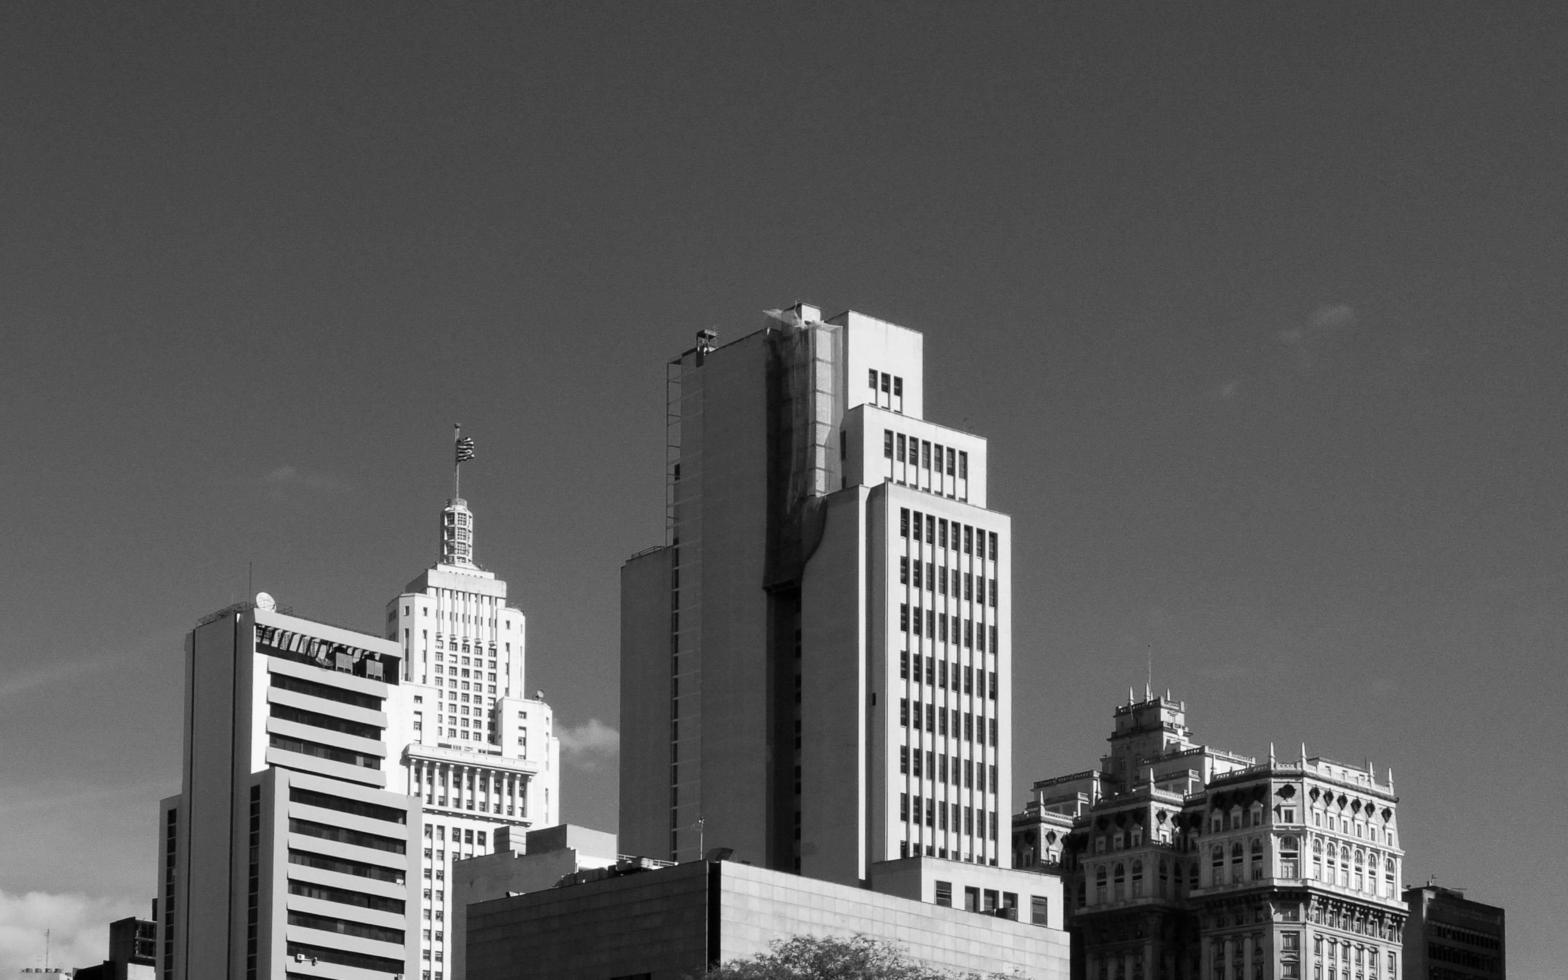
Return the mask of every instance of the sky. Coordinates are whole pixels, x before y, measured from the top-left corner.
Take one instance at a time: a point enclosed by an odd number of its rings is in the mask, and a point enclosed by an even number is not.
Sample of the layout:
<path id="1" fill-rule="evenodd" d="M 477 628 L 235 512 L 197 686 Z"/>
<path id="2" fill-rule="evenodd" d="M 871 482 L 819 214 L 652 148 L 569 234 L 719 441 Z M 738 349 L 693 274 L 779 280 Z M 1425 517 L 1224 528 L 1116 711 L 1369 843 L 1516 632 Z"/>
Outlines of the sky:
<path id="1" fill-rule="evenodd" d="M 378 632 L 385 604 L 434 559 L 454 421 L 478 444 L 461 486 L 476 515 L 476 552 L 529 617 L 527 681 L 553 704 L 564 748 L 563 818 L 612 829 L 616 811 L 618 565 L 663 538 L 664 366 L 707 327 L 729 340 L 762 327 L 762 310 L 799 301 L 862 312 L 924 332 L 928 419 L 989 437 L 991 504 L 1014 521 L 1015 801 L 1035 779 L 1094 766 L 1128 687 L 1171 689 L 1200 741 L 1251 755 L 1311 753 L 1394 772 L 1409 882 L 1436 881 L 1508 910 L 1510 976 L 1546 980 L 1568 961 L 1568 863 L 1555 830 L 1568 790 L 1556 758 L 1568 644 L 1568 383 L 1566 12 L 1560 5 L 932 3 L 60 3 L 0 4 L 0 690 L 0 974 L 40 964 L 46 927 L 59 964 L 101 960 L 109 918 L 147 912 L 154 889 L 156 800 L 179 791 L 182 637 L 202 615 L 264 589 L 304 616 Z"/>

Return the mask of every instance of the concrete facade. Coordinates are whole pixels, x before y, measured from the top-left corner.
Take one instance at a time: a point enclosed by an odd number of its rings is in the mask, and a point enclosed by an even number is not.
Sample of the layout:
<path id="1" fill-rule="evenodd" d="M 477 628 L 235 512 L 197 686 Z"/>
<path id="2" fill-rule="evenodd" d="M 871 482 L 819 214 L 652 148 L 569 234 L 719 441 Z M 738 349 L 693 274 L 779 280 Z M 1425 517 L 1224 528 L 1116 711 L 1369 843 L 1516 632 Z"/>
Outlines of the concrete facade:
<path id="1" fill-rule="evenodd" d="M 873 864 L 917 855 L 1006 868 L 1010 858 L 1003 821 L 1010 812 L 1011 591 L 1010 519 L 986 508 L 986 441 L 923 420 L 922 335 L 851 311 L 825 320 L 816 309 L 802 304 L 770 315 L 767 328 L 720 347 L 710 333 L 669 365 L 668 543 L 628 559 L 622 570 L 621 842 L 628 852 L 685 861 L 724 846 L 739 860 L 845 884 L 865 884 Z"/>
<path id="2" fill-rule="evenodd" d="M 453 866 L 459 860 L 490 852 L 503 829 L 520 842 L 528 828 L 555 825 L 559 804 L 559 745 L 553 732 L 553 711 L 540 695 L 528 696 L 525 687 L 526 616 L 507 602 L 507 584 L 474 562 L 476 535 L 474 516 L 462 498 L 452 498 L 440 514 L 440 560 L 408 584 L 386 609 L 386 635 L 401 651 L 403 671 L 386 739 L 393 751 L 390 788 L 415 797 L 423 811 L 420 881 L 422 908 L 419 935 L 420 980 L 462 980 L 460 942 L 451 926 L 461 910 L 452 896 Z"/>
<path id="3" fill-rule="evenodd" d="M 418 880 L 419 807 L 410 797 L 388 790 L 390 766 L 384 742 L 388 705 L 401 668 L 398 648 L 389 641 L 245 603 L 209 616 L 187 638 L 182 793 L 161 806 L 158 966 L 159 980 L 306 978 L 355 980 L 411 973 L 417 961 L 418 894 L 408 884 Z"/>
<path id="4" fill-rule="evenodd" d="M 1402 980 L 1503 980 L 1506 976 L 1506 922 L 1504 909 L 1467 899 L 1462 891 L 1429 884 L 1404 890 L 1403 897 L 1409 911 L 1404 937 L 1404 960 Z"/>
<path id="5" fill-rule="evenodd" d="M 770 943 L 797 935 L 848 937 L 863 933 L 891 941 L 915 960 L 935 968 L 960 972 L 1015 974 L 1041 980 L 1066 980 L 1067 939 L 1059 930 L 873 892 L 867 890 L 731 862 L 698 861 L 658 870 L 620 875 L 561 888 L 479 903 L 470 907 L 469 976 L 477 980 L 546 976 L 559 980 L 643 977 L 653 980 L 675 980 L 703 973 L 709 965 L 766 952 Z"/>

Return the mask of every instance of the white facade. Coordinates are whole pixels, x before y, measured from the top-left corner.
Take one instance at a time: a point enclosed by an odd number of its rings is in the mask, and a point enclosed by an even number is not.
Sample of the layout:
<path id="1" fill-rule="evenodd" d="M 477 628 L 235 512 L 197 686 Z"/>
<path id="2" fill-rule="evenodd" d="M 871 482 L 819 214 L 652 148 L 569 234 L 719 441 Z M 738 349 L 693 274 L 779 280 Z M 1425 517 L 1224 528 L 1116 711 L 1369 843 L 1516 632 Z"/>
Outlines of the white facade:
<path id="1" fill-rule="evenodd" d="M 384 736 L 401 666 L 397 647 L 385 640 L 245 604 L 210 616 L 187 640 L 182 794 L 162 801 L 157 974 L 163 980 L 310 978 L 357 980 L 411 973 L 418 958 L 413 931 L 419 920 L 419 895 L 409 885 L 417 879 L 420 814 L 416 801 L 388 788 L 392 778 Z"/>
<path id="2" fill-rule="evenodd" d="M 507 584 L 473 562 L 474 520 L 463 499 L 453 498 L 441 514 L 441 560 L 410 583 L 387 607 L 387 637 L 398 644 L 405 670 L 387 742 L 394 747 L 393 788 L 414 797 L 423 810 L 419 975 L 422 980 L 461 980 L 461 969 L 456 969 L 452 862 L 491 852 L 498 827 L 513 827 L 516 840 L 528 829 L 557 823 L 559 766 L 551 707 L 540 697 L 525 696 L 525 615 L 507 604 Z"/>
<path id="3" fill-rule="evenodd" d="M 732 848 L 736 859 L 847 884 L 866 883 L 875 863 L 916 856 L 1009 867 L 1011 645 L 1010 518 L 986 509 L 986 440 L 925 421 L 921 334 L 852 312 L 825 320 L 804 304 L 774 316 L 768 328 L 717 348 L 709 335 L 670 365 L 669 543 L 628 560 L 622 578 L 622 847 L 629 852 L 687 861 L 714 847 Z"/>

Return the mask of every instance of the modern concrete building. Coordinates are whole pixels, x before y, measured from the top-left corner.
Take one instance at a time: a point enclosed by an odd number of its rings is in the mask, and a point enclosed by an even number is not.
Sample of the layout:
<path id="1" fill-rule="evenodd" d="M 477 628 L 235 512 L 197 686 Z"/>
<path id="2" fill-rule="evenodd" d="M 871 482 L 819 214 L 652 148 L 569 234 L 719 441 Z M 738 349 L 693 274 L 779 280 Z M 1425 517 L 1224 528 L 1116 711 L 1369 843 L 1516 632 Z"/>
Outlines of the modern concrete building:
<path id="1" fill-rule="evenodd" d="M 156 976 L 157 920 L 129 917 L 109 923 L 109 957 L 98 965 L 75 970 L 74 980 L 153 980 Z"/>
<path id="2" fill-rule="evenodd" d="M 420 807 L 417 801 L 389 787 L 395 778 L 384 740 L 390 702 L 403 669 L 396 642 L 280 613 L 264 595 L 206 617 L 187 638 L 182 793 L 161 804 L 158 910 L 158 975 L 161 980 L 320 978 L 359 980 L 413 975 L 417 960 L 418 893 L 409 884 L 419 880 Z"/>
<path id="3" fill-rule="evenodd" d="M 1429 882 L 1425 885 L 1407 888 L 1402 895 L 1410 913 L 1404 935 L 1404 959 L 1402 980 L 1503 980 L 1506 976 L 1506 932 L 1505 913 L 1502 908 L 1470 900 L 1459 890 L 1439 887 Z"/>
<path id="4" fill-rule="evenodd" d="M 413 796 L 423 808 L 420 881 L 419 976 L 422 980 L 463 980 L 452 920 L 461 913 L 452 896 L 454 861 L 490 852 L 503 831 L 519 842 L 528 829 L 557 823 L 559 766 L 551 709 L 541 696 L 525 696 L 526 616 L 507 602 L 507 584 L 474 562 L 474 517 L 463 498 L 452 498 L 441 513 L 439 561 L 412 581 L 386 608 L 387 637 L 398 645 L 403 668 L 387 738 L 392 749 L 391 788 Z"/>
<path id="5" fill-rule="evenodd" d="M 1010 518 L 988 508 L 986 441 L 924 419 L 923 341 L 920 333 L 850 311 L 824 320 L 817 309 L 800 304 L 770 315 L 765 328 L 720 347 L 708 330 L 668 368 L 668 540 L 629 559 L 622 569 L 621 847 L 628 852 L 687 862 L 718 846 L 753 864 L 847 885 L 869 884 L 876 864 L 913 857 L 1004 868 L 1011 862 L 1003 824 L 1010 813 L 1011 585 Z"/>
<path id="6" fill-rule="evenodd" d="M 563 880 L 583 872 L 615 867 L 624 860 L 635 860 L 638 867 L 650 866 L 645 859 L 629 859 L 617 854 L 616 835 L 573 825 L 563 825 L 528 831 L 525 838 L 514 843 L 509 828 L 500 830 L 493 853 L 453 862 L 450 879 L 451 912 L 447 922 L 452 954 L 449 964 L 452 975 L 466 976 L 466 912 L 471 903 L 552 888 Z"/>
<path id="7" fill-rule="evenodd" d="M 1300 755 L 1295 761 L 1255 760 L 1192 742 L 1183 703 L 1147 693 L 1116 708 L 1110 753 L 1097 769 L 1037 782 L 1028 806 L 1014 818 L 1014 849 L 1021 862 L 1060 866 L 1066 876 L 1069 927 L 1073 935 L 1074 977 L 1111 980 L 1199 977 L 1222 980 L 1398 980 L 1405 909 L 1399 896 L 1402 860 L 1392 779 L 1379 780 L 1369 768 Z"/>
<path id="8" fill-rule="evenodd" d="M 997 915 L 981 915 L 897 896 L 728 861 L 695 861 L 649 871 L 633 864 L 605 870 L 577 883 L 473 904 L 469 908 L 468 974 L 475 980 L 547 977 L 557 980 L 599 980 L 636 977 L 645 980 L 675 980 L 703 974 L 709 965 L 766 952 L 771 942 L 802 934 L 843 937 L 866 934 L 890 941 L 917 962 L 962 974 L 1025 976 L 1035 980 L 1067 980 L 1066 934 Z M 999 870 L 968 865 L 974 872 L 1000 874 Z M 1044 882 L 1047 876 L 1022 876 Z"/>

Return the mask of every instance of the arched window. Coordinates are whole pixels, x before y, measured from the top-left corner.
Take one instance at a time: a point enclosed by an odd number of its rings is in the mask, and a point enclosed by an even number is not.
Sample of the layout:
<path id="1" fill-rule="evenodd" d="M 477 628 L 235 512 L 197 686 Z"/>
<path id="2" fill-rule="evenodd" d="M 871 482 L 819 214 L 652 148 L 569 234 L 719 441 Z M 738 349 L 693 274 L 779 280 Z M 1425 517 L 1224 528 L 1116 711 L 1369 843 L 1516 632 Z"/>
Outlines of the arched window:
<path id="1" fill-rule="evenodd" d="M 1354 852 L 1351 885 L 1354 890 L 1361 891 L 1363 886 L 1364 857 L 1362 850 L 1358 849 Z"/>
<path id="2" fill-rule="evenodd" d="M 1122 901 L 1125 897 L 1125 866 L 1119 862 L 1114 866 L 1113 879 L 1113 900 L 1118 901 Z"/>
<path id="3" fill-rule="evenodd" d="M 1143 864 L 1141 860 L 1134 860 L 1131 867 L 1131 895 L 1135 898 L 1141 897 L 1143 893 Z"/>
<path id="4" fill-rule="evenodd" d="M 1336 849 L 1331 843 L 1327 850 L 1327 862 L 1326 873 L 1324 879 L 1328 884 L 1333 884 L 1336 876 L 1338 867 Z"/>
<path id="5" fill-rule="evenodd" d="M 1323 879 L 1323 847 L 1321 839 L 1314 839 L 1312 845 L 1312 877 L 1315 879 Z"/>
<path id="6" fill-rule="evenodd" d="M 1385 883 L 1386 895 L 1391 898 L 1397 897 L 1399 893 L 1396 888 L 1396 868 L 1394 858 L 1389 857 L 1385 859 Z"/>
<path id="7" fill-rule="evenodd" d="M 1101 865 L 1096 870 L 1096 904 L 1103 904 L 1107 899 L 1107 870 L 1105 866 Z"/>
<path id="8" fill-rule="evenodd" d="M 1232 843 L 1231 852 L 1231 879 L 1233 883 L 1239 883 L 1242 879 L 1242 865 L 1244 854 L 1242 845 L 1240 840 Z"/>
<path id="9" fill-rule="evenodd" d="M 1211 856 L 1212 872 L 1211 885 L 1220 885 L 1223 881 L 1224 851 L 1222 845 L 1216 844 L 1211 847 Z"/>
<path id="10" fill-rule="evenodd" d="M 1251 859 L 1250 876 L 1251 880 L 1260 880 L 1264 877 L 1263 870 L 1263 857 L 1264 849 L 1260 839 L 1254 838 L 1251 843 L 1250 854 Z"/>
<path id="11" fill-rule="evenodd" d="M 1339 850 L 1339 856 L 1340 860 L 1336 882 L 1340 887 L 1346 887 L 1348 883 L 1350 860 L 1350 853 L 1347 846 L 1341 846 Z"/>
<path id="12" fill-rule="evenodd" d="M 1250 812 L 1250 821 L 1253 826 L 1261 826 L 1264 822 L 1264 809 L 1262 803 L 1256 802 L 1251 805 Z"/>

